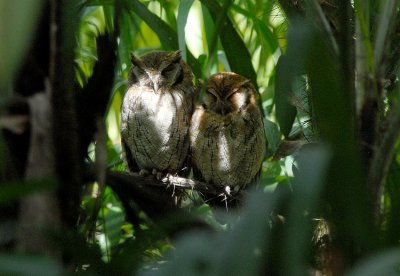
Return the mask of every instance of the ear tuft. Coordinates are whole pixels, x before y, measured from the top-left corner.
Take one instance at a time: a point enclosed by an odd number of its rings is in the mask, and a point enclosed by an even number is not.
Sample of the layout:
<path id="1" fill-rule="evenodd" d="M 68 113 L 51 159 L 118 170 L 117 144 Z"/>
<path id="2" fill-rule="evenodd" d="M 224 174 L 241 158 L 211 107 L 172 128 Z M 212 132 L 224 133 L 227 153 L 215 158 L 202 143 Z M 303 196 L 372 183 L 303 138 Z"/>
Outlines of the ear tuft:
<path id="1" fill-rule="evenodd" d="M 140 66 L 142 63 L 141 59 L 132 53 L 130 53 L 130 59 L 133 65 L 136 66 L 140 67 Z"/>
<path id="2" fill-rule="evenodd" d="M 247 79 L 239 83 L 238 87 L 241 87 L 247 85 L 251 85 L 252 84 L 251 80 Z"/>
<path id="3" fill-rule="evenodd" d="M 170 53 L 171 61 L 172 63 L 176 63 L 180 62 L 181 58 L 181 51 L 179 50 L 177 51 L 175 51 Z"/>

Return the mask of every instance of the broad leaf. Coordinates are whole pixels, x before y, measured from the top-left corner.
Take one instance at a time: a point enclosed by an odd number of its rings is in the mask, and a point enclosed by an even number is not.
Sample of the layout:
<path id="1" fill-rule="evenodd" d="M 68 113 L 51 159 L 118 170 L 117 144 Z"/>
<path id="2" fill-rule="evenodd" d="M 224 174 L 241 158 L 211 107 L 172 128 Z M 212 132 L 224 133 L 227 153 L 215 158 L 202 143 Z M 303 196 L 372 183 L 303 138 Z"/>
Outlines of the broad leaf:
<path id="1" fill-rule="evenodd" d="M 195 0 L 182 0 L 179 5 L 178 16 L 177 20 L 178 28 L 178 38 L 179 48 L 181 52 L 181 54 L 184 60 L 188 59 L 187 58 L 187 53 L 185 37 L 185 28 L 187 20 L 188 15 L 191 7 L 194 1 Z"/>
<path id="2" fill-rule="evenodd" d="M 178 36 L 176 32 L 166 23 L 160 18 L 156 15 L 147 9 L 146 6 L 137 0 L 133 0 L 132 2 L 133 11 L 144 20 L 157 35 L 162 43 L 166 50 L 175 50 L 179 49 Z M 188 50 L 187 61 L 192 70 L 196 77 L 201 77 L 201 71 L 200 66 L 198 62 Z"/>
<path id="3" fill-rule="evenodd" d="M 247 48 L 242 39 L 237 32 L 233 26 L 231 20 L 224 11 L 217 1 L 205 0 L 200 1 L 207 7 L 211 14 L 218 27 L 220 20 L 221 28 L 219 34 L 220 39 L 223 46 L 232 71 L 233 71 L 251 80 L 257 88 L 257 76 L 252 64 L 250 54 Z M 231 4 L 232 0 L 227 0 L 227 5 Z"/>
<path id="4" fill-rule="evenodd" d="M 279 59 L 276 66 L 275 87 L 275 94 L 276 116 L 279 123 L 282 134 L 286 137 L 288 137 L 295 119 L 297 112 L 296 108 L 290 103 L 289 104 L 289 99 L 294 96 L 292 89 L 292 84 L 294 77 L 295 72 L 291 71 L 290 65 L 286 56 L 282 55 Z"/>

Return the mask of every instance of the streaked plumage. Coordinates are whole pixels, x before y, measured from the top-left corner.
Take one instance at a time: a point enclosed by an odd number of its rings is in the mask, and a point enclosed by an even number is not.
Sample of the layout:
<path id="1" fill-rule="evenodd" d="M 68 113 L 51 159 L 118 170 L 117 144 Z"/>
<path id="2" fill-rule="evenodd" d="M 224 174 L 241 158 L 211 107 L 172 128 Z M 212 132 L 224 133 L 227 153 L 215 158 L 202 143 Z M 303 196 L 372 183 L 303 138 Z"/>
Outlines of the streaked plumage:
<path id="1" fill-rule="evenodd" d="M 129 87 L 124 97 L 121 112 L 121 137 L 125 163 L 128 171 L 135 172 L 142 170 L 166 173 L 175 173 L 180 174 L 187 166 L 187 159 L 189 148 L 189 139 L 188 135 L 190 120 L 193 109 L 193 99 L 194 89 L 192 79 L 192 74 L 189 68 L 181 58 L 179 52 L 154 52 L 141 57 L 131 56 L 132 66 L 129 77 Z"/>
<path id="2" fill-rule="evenodd" d="M 220 187 L 228 187 L 233 193 L 257 181 L 259 176 L 266 149 L 266 141 L 262 118 L 262 113 L 257 103 L 257 92 L 249 80 L 235 73 L 228 72 L 212 75 L 208 81 L 203 100 L 204 104 L 196 108 L 192 117 L 190 133 L 193 172 L 196 179 Z"/>

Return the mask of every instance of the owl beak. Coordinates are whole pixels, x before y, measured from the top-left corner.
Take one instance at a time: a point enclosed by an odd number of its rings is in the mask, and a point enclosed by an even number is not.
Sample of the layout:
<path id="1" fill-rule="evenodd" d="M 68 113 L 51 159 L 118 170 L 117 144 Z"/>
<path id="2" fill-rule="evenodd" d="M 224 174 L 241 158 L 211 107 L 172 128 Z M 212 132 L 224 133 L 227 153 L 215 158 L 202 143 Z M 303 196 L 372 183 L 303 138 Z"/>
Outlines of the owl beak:
<path id="1" fill-rule="evenodd" d="M 221 104 L 217 106 L 216 111 L 220 114 L 224 116 L 225 114 L 226 116 L 226 111 L 223 105 L 222 106 Z"/>
<path id="2" fill-rule="evenodd" d="M 157 82 L 156 81 L 154 82 L 153 80 L 152 85 L 153 83 L 153 88 L 154 92 L 158 92 L 159 87 L 158 86 Z"/>
<path id="3" fill-rule="evenodd" d="M 157 93 L 159 88 L 159 76 L 155 75 L 151 76 L 153 77 L 150 77 L 153 89 L 154 92 Z"/>

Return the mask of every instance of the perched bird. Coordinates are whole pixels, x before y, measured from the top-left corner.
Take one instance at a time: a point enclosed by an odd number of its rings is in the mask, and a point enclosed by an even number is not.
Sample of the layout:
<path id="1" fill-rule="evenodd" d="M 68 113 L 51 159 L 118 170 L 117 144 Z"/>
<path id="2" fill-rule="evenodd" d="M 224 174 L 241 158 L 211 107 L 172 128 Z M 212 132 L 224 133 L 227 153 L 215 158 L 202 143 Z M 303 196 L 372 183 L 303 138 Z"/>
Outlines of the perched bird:
<path id="1" fill-rule="evenodd" d="M 182 59 L 179 52 L 170 52 L 156 51 L 141 57 L 131 54 L 132 67 L 129 74 L 129 86 L 124 97 L 121 109 L 121 139 L 125 164 L 128 171 L 133 172 L 139 172 L 142 176 L 149 173 L 158 174 L 172 174 L 185 175 L 189 169 L 188 159 L 189 145 L 189 126 L 193 108 L 193 102 L 194 88 L 191 70 Z"/>
<path id="2" fill-rule="evenodd" d="M 206 85 L 205 93 L 203 97 L 203 104 L 195 109 L 191 122 L 190 134 L 193 175 L 196 180 L 203 181 L 220 189 L 224 198 L 216 198 L 210 195 L 204 195 L 206 201 L 221 202 L 222 199 L 236 194 L 245 187 L 258 181 L 266 149 L 266 140 L 264 131 L 262 113 L 257 103 L 258 94 L 251 81 L 242 76 L 232 72 L 223 72 L 211 76 Z"/>

